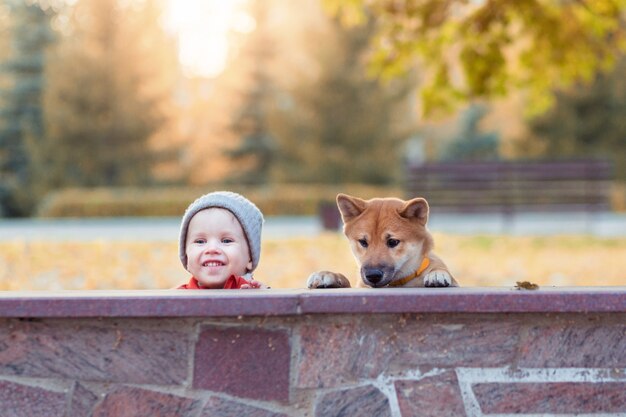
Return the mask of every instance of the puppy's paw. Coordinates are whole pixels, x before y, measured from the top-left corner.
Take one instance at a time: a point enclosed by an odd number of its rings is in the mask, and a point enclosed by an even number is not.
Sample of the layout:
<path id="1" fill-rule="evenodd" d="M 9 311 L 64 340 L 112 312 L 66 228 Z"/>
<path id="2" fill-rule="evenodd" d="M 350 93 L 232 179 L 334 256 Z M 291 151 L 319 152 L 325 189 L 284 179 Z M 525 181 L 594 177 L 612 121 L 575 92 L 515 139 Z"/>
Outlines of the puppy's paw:
<path id="1" fill-rule="evenodd" d="M 349 280 L 345 276 L 341 274 L 328 271 L 320 271 L 312 273 L 308 278 L 307 281 L 307 288 L 311 289 L 326 288 L 347 288 L 351 287 Z"/>
<path id="2" fill-rule="evenodd" d="M 452 277 L 448 272 L 441 270 L 435 270 L 428 273 L 424 278 L 424 287 L 445 287 L 454 286 Z"/>

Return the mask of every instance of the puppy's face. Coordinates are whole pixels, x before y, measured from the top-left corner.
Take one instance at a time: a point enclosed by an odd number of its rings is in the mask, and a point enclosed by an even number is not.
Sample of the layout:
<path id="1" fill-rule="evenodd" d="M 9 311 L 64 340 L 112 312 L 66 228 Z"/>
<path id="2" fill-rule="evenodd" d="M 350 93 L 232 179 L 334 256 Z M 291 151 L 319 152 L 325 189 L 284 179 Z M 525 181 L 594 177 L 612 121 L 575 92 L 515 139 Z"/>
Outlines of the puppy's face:
<path id="1" fill-rule="evenodd" d="M 425 199 L 419 198 L 407 201 L 389 198 L 383 199 L 364 200 L 342 194 L 336 198 L 344 223 L 344 233 L 349 239 L 352 251 L 360 268 L 361 279 L 365 285 L 372 287 L 383 287 L 414 273 L 419 267 L 423 256 L 432 249 L 432 237 L 426 228 L 428 216 L 428 205 Z"/>

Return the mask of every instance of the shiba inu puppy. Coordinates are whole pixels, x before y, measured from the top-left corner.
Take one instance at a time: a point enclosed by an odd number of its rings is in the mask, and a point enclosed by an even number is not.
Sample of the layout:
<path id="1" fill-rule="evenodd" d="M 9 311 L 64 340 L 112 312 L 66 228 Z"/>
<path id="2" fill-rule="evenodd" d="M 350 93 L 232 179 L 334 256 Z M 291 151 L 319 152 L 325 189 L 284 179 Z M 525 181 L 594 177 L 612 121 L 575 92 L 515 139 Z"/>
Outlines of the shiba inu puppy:
<path id="1" fill-rule="evenodd" d="M 432 253 L 433 239 L 426 226 L 429 214 L 428 202 L 422 198 L 416 198 L 406 201 L 395 198 L 378 198 L 366 200 L 340 193 L 336 199 L 344 225 L 344 233 L 349 240 L 351 248 L 360 269 L 360 279 L 357 286 L 377 288 L 386 287 L 440 287 L 459 286 L 442 260 Z M 319 271 L 310 275 L 307 281 L 307 288 L 340 288 L 351 287 L 350 282 L 343 274 L 326 271 Z"/>

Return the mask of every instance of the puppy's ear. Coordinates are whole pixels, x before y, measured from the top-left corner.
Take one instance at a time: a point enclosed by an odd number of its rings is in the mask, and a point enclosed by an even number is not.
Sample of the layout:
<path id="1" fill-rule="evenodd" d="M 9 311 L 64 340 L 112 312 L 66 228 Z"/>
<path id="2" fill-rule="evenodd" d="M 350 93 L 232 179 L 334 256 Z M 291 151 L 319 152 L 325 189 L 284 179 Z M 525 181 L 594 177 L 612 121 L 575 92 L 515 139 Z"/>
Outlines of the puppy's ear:
<path id="1" fill-rule="evenodd" d="M 366 201 L 359 198 L 350 196 L 345 194 L 338 194 L 336 199 L 338 207 L 342 217 L 344 224 L 348 221 L 360 215 L 365 209 L 367 205 Z"/>
<path id="2" fill-rule="evenodd" d="M 417 219 L 422 225 L 426 225 L 428 219 L 429 211 L 429 207 L 427 201 L 423 198 L 414 198 L 414 199 L 407 201 L 404 206 L 398 213 L 403 217 L 409 219 Z"/>

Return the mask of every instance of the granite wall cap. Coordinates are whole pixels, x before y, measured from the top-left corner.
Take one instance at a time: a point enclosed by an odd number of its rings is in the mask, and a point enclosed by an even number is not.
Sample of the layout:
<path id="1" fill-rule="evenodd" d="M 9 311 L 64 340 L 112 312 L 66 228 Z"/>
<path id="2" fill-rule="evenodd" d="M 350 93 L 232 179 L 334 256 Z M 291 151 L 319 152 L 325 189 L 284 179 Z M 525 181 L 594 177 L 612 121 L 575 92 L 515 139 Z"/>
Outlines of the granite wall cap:
<path id="1" fill-rule="evenodd" d="M 207 290 L 199 291 L 163 290 L 57 291 L 53 292 L 37 291 L 0 292 L 0 317 L 226 317 L 249 316 L 281 316 L 311 314 L 364 313 L 549 313 L 626 313 L 626 286 L 609 287 L 553 287 L 530 291 L 506 287 L 358 289 L 339 289 L 309 290 L 305 289 L 237 290 Z"/>

